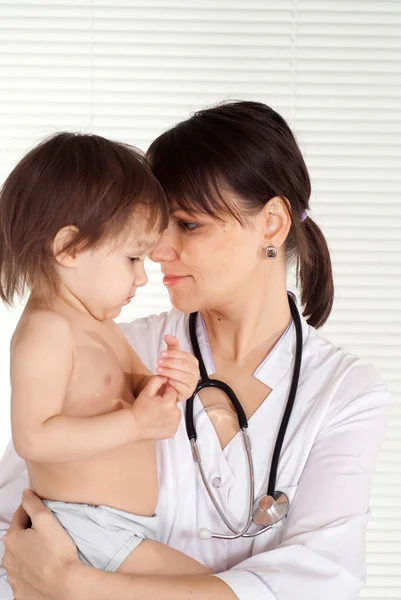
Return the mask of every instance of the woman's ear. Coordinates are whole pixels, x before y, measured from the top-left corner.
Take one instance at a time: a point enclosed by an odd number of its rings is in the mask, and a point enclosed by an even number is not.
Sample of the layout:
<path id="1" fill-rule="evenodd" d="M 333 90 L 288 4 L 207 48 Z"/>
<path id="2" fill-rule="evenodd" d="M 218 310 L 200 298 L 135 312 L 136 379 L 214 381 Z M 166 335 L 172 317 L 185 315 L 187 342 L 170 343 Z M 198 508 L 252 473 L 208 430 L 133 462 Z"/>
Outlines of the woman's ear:
<path id="1" fill-rule="evenodd" d="M 291 219 L 289 205 L 287 199 L 276 196 L 269 200 L 262 210 L 262 213 L 264 221 L 264 242 L 266 246 L 271 245 L 275 246 L 278 249 L 283 245 L 287 237 L 291 227 Z"/>
<path id="2" fill-rule="evenodd" d="M 71 250 L 65 251 L 64 249 L 76 236 L 78 231 L 79 231 L 77 227 L 72 225 L 68 225 L 59 230 L 53 240 L 52 248 L 55 259 L 61 266 L 68 267 L 73 267 L 76 265 L 77 257 L 77 250 Z"/>

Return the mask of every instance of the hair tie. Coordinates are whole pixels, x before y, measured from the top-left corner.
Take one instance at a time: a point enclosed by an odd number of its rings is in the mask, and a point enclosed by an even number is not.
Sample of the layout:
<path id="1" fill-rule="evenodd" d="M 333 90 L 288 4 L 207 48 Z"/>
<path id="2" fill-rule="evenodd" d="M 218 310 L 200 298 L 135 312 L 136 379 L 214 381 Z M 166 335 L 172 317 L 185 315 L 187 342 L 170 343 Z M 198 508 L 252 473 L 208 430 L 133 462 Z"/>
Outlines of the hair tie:
<path id="1" fill-rule="evenodd" d="M 301 219 L 300 217 L 301 222 L 304 222 L 309 215 L 307 210 L 304 210 L 301 215 Z"/>

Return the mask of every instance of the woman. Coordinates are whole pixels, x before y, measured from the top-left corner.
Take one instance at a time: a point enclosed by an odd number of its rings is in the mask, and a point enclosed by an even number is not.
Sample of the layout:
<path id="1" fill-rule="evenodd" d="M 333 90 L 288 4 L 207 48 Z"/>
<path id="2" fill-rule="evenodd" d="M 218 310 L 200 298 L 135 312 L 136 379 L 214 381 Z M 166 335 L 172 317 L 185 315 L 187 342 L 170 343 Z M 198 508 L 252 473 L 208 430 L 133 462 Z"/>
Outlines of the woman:
<path id="1" fill-rule="evenodd" d="M 241 598 L 292 600 L 296 598 L 356 599 L 365 579 L 364 547 L 372 472 L 385 427 L 391 399 L 373 367 L 322 338 L 316 331 L 328 318 L 334 297 L 330 258 L 324 237 L 307 212 L 311 186 L 306 168 L 294 138 L 284 120 L 266 105 L 250 102 L 237 102 L 202 111 L 160 136 L 149 148 L 149 160 L 171 203 L 170 223 L 150 257 L 160 263 L 174 310 L 122 326 L 128 339 L 148 367 L 154 372 L 165 332 L 178 336 L 182 349 L 190 349 L 187 313 L 200 311 L 195 330 L 208 374 L 229 384 L 240 399 L 248 420 L 255 479 L 255 499 L 266 493 L 273 450 L 287 402 L 293 374 L 297 338 L 286 289 L 286 263 L 296 259 L 301 293 L 302 361 L 297 394 L 280 455 L 275 489 L 287 494 L 291 504 L 288 518 L 256 538 L 200 539 L 199 529 L 230 534 L 211 503 L 193 459 L 183 419 L 175 437 L 158 443 L 160 490 L 158 511 L 163 527 L 162 541 L 190 555 L 213 569 L 217 576 L 181 577 L 134 577 L 100 572 L 80 564 L 73 544 L 36 497 L 29 493 L 23 505 L 34 527 L 25 531 L 26 512 L 18 509 L 6 540 L 5 564 L 16 598 L 134 599 Z M 230 401 L 220 391 L 205 389 L 196 400 L 194 411 L 205 475 L 223 510 L 235 527 L 242 528 L 247 519 L 249 490 L 247 465 L 243 443 L 227 410 Z M 25 484 L 23 466 L 10 448 L 1 468 L 8 469 L 0 495 L 0 513 L 5 523 L 16 507 Z"/>

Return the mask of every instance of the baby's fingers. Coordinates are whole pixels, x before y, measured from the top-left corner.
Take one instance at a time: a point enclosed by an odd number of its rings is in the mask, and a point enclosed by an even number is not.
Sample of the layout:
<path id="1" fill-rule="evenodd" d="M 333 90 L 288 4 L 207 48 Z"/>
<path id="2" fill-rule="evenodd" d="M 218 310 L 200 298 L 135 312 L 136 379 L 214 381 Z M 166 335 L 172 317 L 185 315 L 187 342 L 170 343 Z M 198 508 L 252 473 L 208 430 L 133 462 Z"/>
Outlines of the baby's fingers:
<path id="1" fill-rule="evenodd" d="M 163 350 L 160 354 L 160 358 L 165 359 L 177 359 L 186 361 L 189 364 L 193 364 L 198 365 L 198 361 L 195 356 L 188 352 L 178 349 L 179 350 L 173 349 L 169 349 L 167 350 Z"/>
<path id="2" fill-rule="evenodd" d="M 167 368 L 179 370 L 185 372 L 192 374 L 198 374 L 198 366 L 185 359 L 179 358 L 167 358 L 159 358 L 157 362 L 159 368 Z"/>
<path id="3" fill-rule="evenodd" d="M 164 403 L 169 403 L 174 404 L 178 401 L 177 392 L 176 388 L 173 386 L 171 386 L 170 381 L 169 382 L 166 386 L 165 390 L 162 396 Z"/>
<path id="4" fill-rule="evenodd" d="M 196 382 L 192 373 L 183 370 L 166 367 L 158 367 L 156 372 L 165 377 L 166 377 L 170 380 L 175 380 L 180 382 L 189 388 L 194 386 Z"/>
<path id="5" fill-rule="evenodd" d="M 180 347 L 178 338 L 177 337 L 172 335 L 167 334 L 163 337 L 166 343 L 169 350 L 171 350 L 175 351 L 175 350 L 179 351 Z"/>
<path id="6" fill-rule="evenodd" d="M 194 390 L 194 386 L 188 386 L 177 380 L 169 379 L 169 385 L 174 388 L 177 398 L 175 400 L 179 402 L 188 400 L 192 395 Z"/>

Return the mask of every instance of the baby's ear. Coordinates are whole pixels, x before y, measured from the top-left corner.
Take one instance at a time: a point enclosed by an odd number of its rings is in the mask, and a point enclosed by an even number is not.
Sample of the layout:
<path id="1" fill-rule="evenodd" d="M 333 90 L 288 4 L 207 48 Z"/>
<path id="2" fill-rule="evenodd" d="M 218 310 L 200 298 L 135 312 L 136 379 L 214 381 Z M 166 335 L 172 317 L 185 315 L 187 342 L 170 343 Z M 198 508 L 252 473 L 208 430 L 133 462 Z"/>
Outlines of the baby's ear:
<path id="1" fill-rule="evenodd" d="M 67 267 L 71 267 L 75 266 L 77 258 L 77 250 L 64 250 L 67 246 L 76 236 L 78 231 L 79 231 L 77 227 L 72 225 L 68 225 L 59 230 L 53 240 L 53 245 L 52 247 L 54 256 L 57 262 L 62 266 Z"/>

